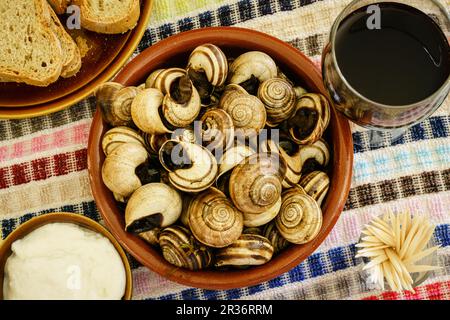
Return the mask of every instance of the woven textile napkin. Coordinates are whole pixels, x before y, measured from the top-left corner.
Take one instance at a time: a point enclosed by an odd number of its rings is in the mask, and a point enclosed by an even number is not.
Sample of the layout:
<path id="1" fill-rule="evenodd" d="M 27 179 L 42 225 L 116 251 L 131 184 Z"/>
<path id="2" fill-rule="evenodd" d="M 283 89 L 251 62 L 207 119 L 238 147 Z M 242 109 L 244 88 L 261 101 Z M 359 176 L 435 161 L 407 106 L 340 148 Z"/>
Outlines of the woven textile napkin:
<path id="1" fill-rule="evenodd" d="M 364 147 L 355 149 L 354 172 L 351 190 L 345 209 L 332 232 L 316 252 L 291 271 L 271 281 L 247 288 L 224 291 L 203 290 L 182 286 L 164 279 L 132 260 L 134 283 L 134 299 L 388 299 L 450 299 L 450 98 L 444 104 L 431 118 L 411 128 L 402 140 L 393 145 L 388 139 L 382 148 L 373 148 L 367 145 L 367 134 L 359 128 L 353 128 L 353 139 L 363 142 Z M 86 161 L 88 133 L 95 105 L 92 97 L 66 110 L 47 116 L 23 120 L 0 121 L 0 206 L 1 240 L 20 224 L 34 216 L 56 211 L 76 212 L 100 220 L 89 186 Z M 321 52 L 334 19 L 349 1 L 331 0 L 233 0 L 209 1 L 155 0 L 151 21 L 136 54 L 160 40 L 174 34 L 188 30 L 212 26 L 238 26 L 266 32 L 288 42 L 305 53 L 319 66 Z M 438 252 L 438 262 L 442 269 L 433 273 L 431 277 L 413 293 L 398 293 L 372 291 L 366 285 L 354 258 L 355 248 L 362 226 L 375 216 L 388 209 L 395 211 L 408 210 L 426 215 L 436 225 L 435 240 L 443 247 Z M 450 8 L 450 0 L 445 0 L 444 4 Z"/>

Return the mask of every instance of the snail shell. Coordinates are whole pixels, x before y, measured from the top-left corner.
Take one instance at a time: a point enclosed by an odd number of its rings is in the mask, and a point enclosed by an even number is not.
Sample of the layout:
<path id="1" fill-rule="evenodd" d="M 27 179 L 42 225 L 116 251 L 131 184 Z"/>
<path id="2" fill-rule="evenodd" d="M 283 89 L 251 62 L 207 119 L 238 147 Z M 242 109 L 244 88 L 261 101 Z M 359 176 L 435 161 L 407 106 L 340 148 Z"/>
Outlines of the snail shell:
<path id="1" fill-rule="evenodd" d="M 174 81 L 179 78 L 186 75 L 186 70 L 179 68 L 170 68 L 157 70 L 152 73 L 147 80 L 149 85 L 151 85 L 150 88 L 155 88 L 162 92 L 164 96 L 169 93 L 170 93 L 171 87 Z"/>
<path id="2" fill-rule="evenodd" d="M 273 207 L 279 199 L 282 191 L 282 182 L 286 170 L 286 166 L 283 160 L 277 154 L 262 153 L 249 156 L 233 169 L 230 179 L 229 188 L 230 196 L 233 202 L 238 209 L 245 213 L 260 214 L 264 212 L 269 208 Z"/>
<path id="3" fill-rule="evenodd" d="M 161 231 L 161 229 L 159 228 L 154 228 L 154 229 L 140 233 L 139 232 L 139 237 L 140 237 L 150 244 L 154 246 L 158 245 L 159 243 L 159 234 Z"/>
<path id="4" fill-rule="evenodd" d="M 189 58 L 188 69 L 192 69 L 197 72 L 204 72 L 209 82 L 214 86 L 220 86 L 224 84 L 227 78 L 228 72 L 228 64 L 227 59 L 225 55 L 220 48 L 212 44 L 204 44 L 194 49 Z"/>
<path id="5" fill-rule="evenodd" d="M 158 77 L 165 69 L 158 69 L 154 71 L 153 71 L 148 77 L 145 83 L 145 88 L 155 88 L 155 81 Z"/>
<path id="6" fill-rule="evenodd" d="M 243 233 L 244 234 L 262 235 L 262 230 L 260 228 L 256 227 L 246 227 L 248 228 L 244 228 Z"/>
<path id="7" fill-rule="evenodd" d="M 131 106 L 132 102 L 136 96 L 141 90 L 135 87 L 129 86 L 131 87 L 125 87 L 117 91 L 112 102 L 111 109 L 111 116 L 114 120 L 113 121 L 115 126 L 121 125 L 128 126 L 132 126 L 133 124 L 131 113 Z"/>
<path id="8" fill-rule="evenodd" d="M 215 267 L 228 266 L 242 266 L 261 265 L 267 263 L 273 256 L 274 249 L 268 239 L 260 235 L 248 234 L 242 234 L 233 244 L 225 248 L 219 249 L 216 254 L 216 260 Z"/>
<path id="9" fill-rule="evenodd" d="M 328 101 L 322 94 L 304 94 L 298 101 L 295 107 L 295 111 L 291 117 L 287 122 L 289 127 L 289 133 L 292 139 L 297 143 L 302 145 L 311 144 L 320 139 L 328 126 L 330 119 L 330 106 Z"/>
<path id="10" fill-rule="evenodd" d="M 289 188 L 299 183 L 301 177 L 302 161 L 300 150 L 299 146 L 293 142 L 289 140 L 280 140 L 280 144 L 276 144 L 273 140 L 269 139 L 266 143 L 261 144 L 262 150 L 266 152 L 271 152 L 278 153 L 283 160 L 285 161 L 286 165 L 286 172 L 285 177 L 282 184 L 284 188 Z M 289 146 L 288 150 L 283 148 Z"/>
<path id="11" fill-rule="evenodd" d="M 238 239 L 243 230 L 243 216 L 241 212 L 237 210 L 222 192 L 214 188 L 212 188 L 207 191 L 201 193 L 194 198 L 190 204 L 189 209 L 189 225 L 193 234 L 198 241 L 210 247 L 221 248 L 228 246 Z"/>
<path id="12" fill-rule="evenodd" d="M 189 206 L 193 199 L 193 196 L 190 195 L 185 193 L 182 197 L 183 202 L 182 203 L 182 212 L 180 217 L 180 221 L 185 227 L 189 227 Z"/>
<path id="13" fill-rule="evenodd" d="M 168 92 L 165 96 L 162 103 L 162 113 L 164 118 L 173 126 L 179 128 L 187 127 L 196 119 L 200 112 L 201 108 L 201 104 L 200 97 L 196 88 L 192 84 L 189 79 L 191 95 L 188 101 L 184 103 L 178 101 Z"/>
<path id="14" fill-rule="evenodd" d="M 159 151 L 162 145 L 168 140 L 169 140 L 168 136 L 165 134 L 157 134 L 159 135 L 143 132 L 142 135 L 144 142 L 145 145 L 149 151 L 150 152 L 154 154 L 159 154 Z"/>
<path id="15" fill-rule="evenodd" d="M 222 109 L 213 108 L 207 110 L 201 118 L 202 126 L 202 141 L 206 143 L 206 147 L 211 151 L 217 150 L 221 152 L 225 151 L 233 144 L 234 138 L 234 128 L 233 121 L 231 117 L 227 112 Z"/>
<path id="16" fill-rule="evenodd" d="M 265 106 L 268 120 L 267 123 L 270 126 L 275 126 L 290 118 L 294 110 L 296 102 L 296 97 L 294 89 L 287 81 L 280 78 L 271 78 L 260 84 L 258 91 L 258 98 L 262 101 Z"/>
<path id="17" fill-rule="evenodd" d="M 322 212 L 316 201 L 311 197 L 300 187 L 295 187 L 283 192 L 282 199 L 282 205 L 279 213 L 275 220 L 277 228 L 282 236 L 291 243 L 302 244 L 312 241 L 318 234 L 322 225 Z"/>
<path id="18" fill-rule="evenodd" d="M 253 136 L 258 134 L 264 127 L 266 123 L 266 110 L 263 103 L 256 97 L 248 94 L 237 94 L 239 95 L 229 94 L 226 100 L 221 100 L 220 107 L 224 110 L 231 116 L 236 132 L 245 136 Z"/>
<path id="19" fill-rule="evenodd" d="M 159 241 L 164 259 L 175 266 L 192 270 L 200 270 L 209 267 L 212 263 L 212 253 L 210 249 L 203 246 L 196 241 L 189 230 L 181 226 L 171 226 L 164 229 L 160 234 Z"/>
<path id="20" fill-rule="evenodd" d="M 319 171 L 314 171 L 301 178 L 300 185 L 304 190 L 309 195 L 321 206 L 324 199 L 329 189 L 330 185 L 330 180 L 327 174 L 323 172 Z"/>
<path id="21" fill-rule="evenodd" d="M 264 227 L 262 235 L 268 239 L 271 243 L 274 249 L 274 254 L 279 252 L 288 247 L 289 243 L 287 240 L 282 237 L 277 228 L 276 225 L 275 221 L 272 221 Z"/>
<path id="22" fill-rule="evenodd" d="M 279 212 L 282 203 L 281 199 L 281 195 L 278 201 L 271 207 L 264 212 L 263 213 L 255 214 L 244 212 L 244 226 L 247 227 L 255 227 L 262 226 L 266 224 L 275 218 Z"/>
<path id="23" fill-rule="evenodd" d="M 140 180 L 135 171 L 138 166 L 142 164 L 148 159 L 148 155 L 146 149 L 141 145 L 134 143 L 123 143 L 110 153 L 105 160 L 102 167 L 102 179 L 105 185 L 114 193 L 117 200 L 123 202 L 137 189 L 142 185 Z"/>
<path id="24" fill-rule="evenodd" d="M 246 158 L 257 152 L 255 150 L 246 145 L 236 145 L 227 150 L 222 156 L 219 161 L 219 172 L 216 183 L 218 183 L 219 179 L 226 173 L 233 169 L 235 167 L 242 161 Z"/>
<path id="25" fill-rule="evenodd" d="M 172 132 L 167 127 L 162 118 L 159 111 L 164 97 L 162 93 L 158 90 L 153 88 L 145 89 L 138 93 L 131 105 L 131 113 L 133 121 L 140 130 L 147 133 L 158 135 Z"/>
<path id="26" fill-rule="evenodd" d="M 160 161 L 163 166 L 169 173 L 168 175 L 170 183 L 179 190 L 187 192 L 200 192 L 210 187 L 215 181 L 218 171 L 217 161 L 210 151 L 199 145 L 182 141 L 172 140 L 167 140 L 160 149 L 159 155 Z"/>
<path id="27" fill-rule="evenodd" d="M 300 86 L 295 86 L 293 89 L 296 95 L 296 99 L 298 100 L 305 94 L 309 92 L 304 88 Z"/>
<path id="28" fill-rule="evenodd" d="M 330 153 L 328 144 L 323 140 L 321 139 L 311 145 L 304 146 L 300 148 L 299 153 L 301 163 L 302 173 L 306 173 L 311 172 L 308 167 L 310 166 L 309 162 L 313 162 L 313 168 L 316 163 L 321 167 L 325 167 L 329 164 L 330 158 Z"/>
<path id="29" fill-rule="evenodd" d="M 236 58 L 230 66 L 230 83 L 235 84 L 240 84 L 250 79 L 252 75 L 257 78 L 259 82 L 263 82 L 269 79 L 276 77 L 278 72 L 276 64 L 272 58 L 268 55 L 262 52 L 256 51 L 251 51 L 243 54 Z"/>
<path id="30" fill-rule="evenodd" d="M 134 143 L 140 145 L 145 145 L 145 142 L 141 135 L 138 132 L 131 128 L 123 126 L 118 126 L 120 127 L 115 127 L 109 130 L 103 135 L 102 142 L 102 149 L 106 156 L 108 155 L 118 147 L 124 143 Z"/>
<path id="31" fill-rule="evenodd" d="M 120 109 L 113 108 L 113 103 L 117 94 L 121 89 L 125 88 L 122 84 L 113 82 L 106 82 L 98 87 L 95 92 L 97 106 L 101 111 L 103 119 L 111 126 L 118 126 L 123 125 L 125 126 L 129 124 L 129 120 L 127 116 L 127 113 Z"/>
<path id="32" fill-rule="evenodd" d="M 139 234 L 157 228 L 162 228 L 170 225 L 176 222 L 181 215 L 182 207 L 182 200 L 181 196 L 174 188 L 162 183 L 149 183 L 139 188 L 133 193 L 128 202 L 126 207 L 125 214 L 126 231 Z"/>
<path id="33" fill-rule="evenodd" d="M 238 96 L 242 94 L 248 94 L 246 90 L 239 85 L 237 84 L 228 84 L 225 88 L 219 100 L 219 107 L 222 108 L 225 103 L 234 99 L 234 97 Z"/>

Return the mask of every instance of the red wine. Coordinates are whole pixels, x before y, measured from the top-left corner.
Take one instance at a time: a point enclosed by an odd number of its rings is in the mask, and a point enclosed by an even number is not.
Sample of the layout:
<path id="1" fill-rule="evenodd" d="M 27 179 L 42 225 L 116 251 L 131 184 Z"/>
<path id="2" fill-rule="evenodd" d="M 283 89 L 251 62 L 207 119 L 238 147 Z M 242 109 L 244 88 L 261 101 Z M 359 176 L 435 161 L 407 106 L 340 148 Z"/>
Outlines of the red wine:
<path id="1" fill-rule="evenodd" d="M 368 7 L 364 7 L 354 12 L 342 21 L 338 29 L 335 44 L 335 49 L 338 66 L 345 78 L 353 88 L 366 98 L 379 103 L 396 106 L 407 105 L 421 101 L 433 94 L 445 83 L 450 73 L 450 47 L 445 35 L 434 20 L 420 10 L 404 4 L 388 2 L 378 4 L 381 12 L 381 29 L 368 28 L 367 20 L 373 15 L 373 11 L 367 12 Z"/>

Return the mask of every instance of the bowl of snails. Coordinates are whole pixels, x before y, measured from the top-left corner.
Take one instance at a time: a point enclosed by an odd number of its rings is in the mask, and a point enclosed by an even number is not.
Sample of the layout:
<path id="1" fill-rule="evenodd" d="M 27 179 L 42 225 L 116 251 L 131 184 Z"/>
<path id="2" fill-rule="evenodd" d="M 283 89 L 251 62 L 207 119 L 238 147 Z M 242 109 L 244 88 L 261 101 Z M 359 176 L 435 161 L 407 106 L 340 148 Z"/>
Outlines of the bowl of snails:
<path id="1" fill-rule="evenodd" d="M 352 137 L 348 122 L 335 112 L 327 97 L 320 73 L 316 66 L 298 50 L 280 40 L 256 31 L 238 28 L 218 27 L 185 32 L 160 41 L 137 56 L 110 82 L 101 85 L 96 92 L 97 109 L 90 132 L 88 151 L 88 166 L 92 191 L 99 210 L 108 228 L 128 252 L 145 266 L 170 280 L 189 286 L 210 289 L 227 289 L 254 285 L 272 279 L 296 266 L 314 252 L 331 231 L 343 209 L 350 187 L 353 157 Z"/>

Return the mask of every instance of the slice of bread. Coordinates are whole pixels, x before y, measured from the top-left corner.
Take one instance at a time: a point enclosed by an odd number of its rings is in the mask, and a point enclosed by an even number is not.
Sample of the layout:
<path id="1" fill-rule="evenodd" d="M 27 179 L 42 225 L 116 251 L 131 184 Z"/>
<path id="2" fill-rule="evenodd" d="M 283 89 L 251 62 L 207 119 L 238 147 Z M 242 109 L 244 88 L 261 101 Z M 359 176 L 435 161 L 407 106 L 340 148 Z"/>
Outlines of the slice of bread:
<path id="1" fill-rule="evenodd" d="M 0 78 L 6 81 L 21 82 L 37 86 L 47 86 L 57 80 L 60 76 L 63 64 L 63 59 L 60 41 L 55 33 L 53 32 L 50 24 L 51 20 L 46 0 L 0 0 L 0 28 L 2 36 L 0 39 Z"/>
<path id="2" fill-rule="evenodd" d="M 61 23 L 58 17 L 49 5 L 48 9 L 50 13 L 52 22 L 52 29 L 58 37 L 60 41 L 62 49 L 64 60 L 62 69 L 61 74 L 62 77 L 66 78 L 70 77 L 74 75 L 80 70 L 81 66 L 81 55 L 78 46 L 72 38 L 67 32 Z"/>
<path id="3" fill-rule="evenodd" d="M 93 32 L 108 34 L 113 34 L 124 33 L 135 27 L 139 19 L 140 13 L 140 4 L 139 0 L 73 0 L 73 4 L 78 5 L 81 10 L 81 26 Z"/>
<path id="4" fill-rule="evenodd" d="M 66 13 L 67 8 L 70 2 L 70 0 L 48 0 L 49 3 L 52 7 L 54 11 L 58 14 L 62 14 Z"/>

